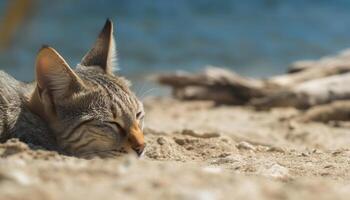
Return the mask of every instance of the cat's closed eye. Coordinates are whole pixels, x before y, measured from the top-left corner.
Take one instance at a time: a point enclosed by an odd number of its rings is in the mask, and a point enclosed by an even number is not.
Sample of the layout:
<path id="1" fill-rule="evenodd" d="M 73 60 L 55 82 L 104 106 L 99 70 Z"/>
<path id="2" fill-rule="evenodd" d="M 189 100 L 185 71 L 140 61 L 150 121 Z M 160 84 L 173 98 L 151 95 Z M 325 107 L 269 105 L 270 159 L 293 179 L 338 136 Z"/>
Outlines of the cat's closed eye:
<path id="1" fill-rule="evenodd" d="M 141 111 L 137 112 L 136 117 L 138 119 L 144 118 L 143 117 L 143 113 L 144 112 Z"/>
<path id="2" fill-rule="evenodd" d="M 114 128 L 115 132 L 122 133 L 124 135 L 126 135 L 126 131 L 124 129 L 118 122 L 111 121 L 107 123 Z"/>

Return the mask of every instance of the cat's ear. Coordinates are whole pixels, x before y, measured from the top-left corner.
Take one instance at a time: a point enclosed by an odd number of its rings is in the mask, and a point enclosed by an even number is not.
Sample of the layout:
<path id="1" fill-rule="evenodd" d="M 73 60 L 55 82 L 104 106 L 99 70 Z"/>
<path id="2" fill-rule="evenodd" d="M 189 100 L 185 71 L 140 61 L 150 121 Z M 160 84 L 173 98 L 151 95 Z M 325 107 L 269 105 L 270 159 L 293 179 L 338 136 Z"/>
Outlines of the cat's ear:
<path id="1" fill-rule="evenodd" d="M 91 50 L 84 56 L 81 62 L 81 65 L 87 67 L 98 67 L 100 68 L 107 73 L 113 73 L 113 68 L 115 67 L 117 59 L 116 54 L 116 49 L 115 42 L 113 34 L 113 24 L 111 20 L 107 19 L 106 22 L 95 43 Z"/>
<path id="2" fill-rule="evenodd" d="M 40 91 L 46 91 L 54 97 L 66 97 L 82 90 L 84 86 L 82 81 L 69 66 L 59 53 L 51 47 L 45 46 L 40 49 L 40 50 L 37 56 L 36 61 L 36 74 L 37 86 Z"/>

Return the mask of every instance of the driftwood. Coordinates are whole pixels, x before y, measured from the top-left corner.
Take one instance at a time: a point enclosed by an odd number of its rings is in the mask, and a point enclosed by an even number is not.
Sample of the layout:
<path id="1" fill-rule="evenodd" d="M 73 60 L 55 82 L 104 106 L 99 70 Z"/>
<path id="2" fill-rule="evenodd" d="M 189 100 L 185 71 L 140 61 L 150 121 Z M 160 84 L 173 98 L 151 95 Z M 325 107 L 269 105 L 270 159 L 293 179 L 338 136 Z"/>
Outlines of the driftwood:
<path id="1" fill-rule="evenodd" d="M 344 73 L 350 72 L 350 48 L 349 50 L 345 50 L 334 56 L 330 56 L 324 57 L 318 60 L 307 60 L 294 62 L 289 69 L 289 73 L 273 77 L 267 80 L 271 84 L 275 84 L 284 87 L 289 87 L 294 86 L 300 83 L 311 80 Z"/>
<path id="2" fill-rule="evenodd" d="M 297 61 L 291 64 L 288 70 L 288 73 L 294 73 L 313 68 L 319 68 L 333 66 L 349 66 L 350 64 L 350 49 L 346 49 L 335 55 L 323 57 L 317 60 L 307 60 Z"/>
<path id="3" fill-rule="evenodd" d="M 273 77 L 264 80 L 252 79 L 240 76 L 237 74 L 228 70 L 217 68 L 209 68 L 200 73 L 194 74 L 184 73 L 186 72 L 158 76 L 157 81 L 162 84 L 171 86 L 173 89 L 173 95 L 180 99 L 189 100 L 193 99 L 212 100 L 218 103 L 241 104 L 247 104 L 255 106 L 258 108 L 267 108 L 281 106 L 291 106 L 303 109 L 318 105 L 326 104 L 338 100 L 345 100 L 350 99 L 350 49 L 332 57 L 326 57 L 316 61 L 306 61 L 294 63 L 288 74 Z"/>
<path id="4" fill-rule="evenodd" d="M 305 122 L 316 121 L 320 122 L 341 121 L 350 121 L 350 102 L 349 100 L 347 101 L 336 101 L 329 104 L 321 105 L 311 108 L 298 118 L 298 121 Z"/>
<path id="5" fill-rule="evenodd" d="M 276 107 L 280 107 L 291 106 L 303 109 L 311 107 L 316 105 L 325 104 L 337 100 L 350 99 L 350 72 L 345 74 L 335 75 L 323 78 L 307 81 L 297 85 L 289 89 L 283 91 L 279 91 L 261 98 L 252 99 L 250 103 L 255 106 L 261 108 Z"/>
<path id="6" fill-rule="evenodd" d="M 184 72 L 178 72 L 174 74 L 157 76 L 156 79 L 160 84 L 169 85 L 173 88 L 173 95 L 179 99 L 188 100 L 200 99 L 203 100 L 212 100 L 219 103 L 244 104 L 252 98 L 257 98 L 266 96 L 270 93 L 270 89 L 265 85 L 264 81 L 246 78 L 235 73 L 221 68 L 215 68 L 211 67 L 206 69 L 202 72 L 197 74 L 191 74 Z"/>
<path id="7" fill-rule="evenodd" d="M 350 63 L 349 61 L 348 65 L 330 65 L 318 68 L 313 67 L 311 68 L 300 71 L 297 73 L 286 74 L 273 77 L 267 80 L 271 84 L 275 84 L 281 87 L 292 87 L 301 83 L 312 80 L 317 79 L 319 79 L 330 76 L 350 72 Z"/>

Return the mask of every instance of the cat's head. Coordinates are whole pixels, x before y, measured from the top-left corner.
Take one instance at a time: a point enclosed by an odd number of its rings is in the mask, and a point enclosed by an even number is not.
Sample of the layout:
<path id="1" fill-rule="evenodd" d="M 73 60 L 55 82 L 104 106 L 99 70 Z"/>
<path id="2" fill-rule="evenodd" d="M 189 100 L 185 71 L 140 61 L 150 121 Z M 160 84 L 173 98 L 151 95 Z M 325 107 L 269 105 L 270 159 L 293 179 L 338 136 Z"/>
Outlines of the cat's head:
<path id="1" fill-rule="evenodd" d="M 112 156 L 122 148 L 125 149 L 132 148 L 139 156 L 143 152 L 145 147 L 144 136 L 142 131 L 144 114 L 143 105 L 129 88 L 129 82 L 123 78 L 113 74 L 113 69 L 116 59 L 116 53 L 113 35 L 113 25 L 111 21 L 107 20 L 93 47 L 83 58 L 76 70 L 72 70 L 64 59 L 53 48 L 45 46 L 39 51 L 36 61 L 36 76 L 37 86 L 31 98 L 31 106 L 49 125 L 55 134 L 59 147 L 65 152 L 69 154 L 81 157 L 92 157 L 96 156 L 107 157 Z"/>

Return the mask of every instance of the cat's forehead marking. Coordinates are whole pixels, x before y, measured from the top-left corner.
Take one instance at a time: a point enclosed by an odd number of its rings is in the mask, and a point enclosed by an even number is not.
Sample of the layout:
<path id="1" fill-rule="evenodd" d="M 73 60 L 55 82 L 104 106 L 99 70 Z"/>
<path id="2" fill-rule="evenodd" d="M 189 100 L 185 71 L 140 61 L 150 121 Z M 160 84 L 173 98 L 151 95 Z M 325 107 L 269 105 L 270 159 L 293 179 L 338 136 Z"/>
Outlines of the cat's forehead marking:
<path id="1" fill-rule="evenodd" d="M 92 83 L 96 87 L 101 89 L 97 91 L 96 95 L 100 96 L 103 100 L 108 102 L 109 108 L 107 108 L 110 112 L 113 118 L 121 117 L 125 120 L 131 123 L 134 120 L 136 113 L 139 109 L 139 105 L 138 101 L 136 97 L 130 90 L 127 82 L 121 77 L 110 75 L 100 73 L 94 70 L 85 70 L 80 73 L 83 79 L 88 82 Z"/>

